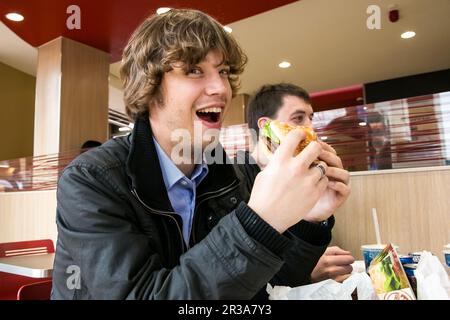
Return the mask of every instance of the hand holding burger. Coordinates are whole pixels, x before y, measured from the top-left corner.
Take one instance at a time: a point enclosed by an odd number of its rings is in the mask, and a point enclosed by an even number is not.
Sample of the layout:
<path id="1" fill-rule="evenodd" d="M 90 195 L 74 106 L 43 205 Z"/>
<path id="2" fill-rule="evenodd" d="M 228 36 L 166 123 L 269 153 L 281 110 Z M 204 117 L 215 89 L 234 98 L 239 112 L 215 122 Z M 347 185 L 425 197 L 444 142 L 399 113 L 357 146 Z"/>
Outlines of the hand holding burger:
<path id="1" fill-rule="evenodd" d="M 309 183 L 310 188 L 299 188 L 298 192 L 293 198 L 290 207 L 294 203 L 298 206 L 304 205 L 308 207 L 308 200 L 315 199 L 315 203 L 297 222 L 303 219 L 312 222 L 318 222 L 328 219 L 350 194 L 349 181 L 349 173 L 343 169 L 342 162 L 332 147 L 318 139 L 312 128 L 304 126 L 292 126 L 288 124 L 273 120 L 266 123 L 262 131 L 261 139 L 265 144 L 264 152 L 271 161 L 263 173 L 270 169 L 274 179 L 286 176 L 293 176 L 293 180 L 307 179 L 303 181 L 298 181 L 295 187 Z M 272 195 L 277 194 L 282 188 L 276 188 L 275 184 L 266 186 L 266 191 Z M 256 211 L 252 206 L 259 208 L 262 204 L 258 204 L 253 192 L 248 205 Z M 254 190 L 260 190 L 255 187 L 262 173 L 260 173 L 255 182 Z M 313 198 L 306 198 L 310 191 L 314 195 Z M 260 201 L 264 202 L 264 197 L 260 197 Z M 278 212 L 281 207 L 273 209 Z M 274 173 L 278 170 L 283 173 Z M 298 213 L 303 209 L 299 207 Z M 283 155 L 277 157 L 277 153 Z M 283 193 L 279 199 L 283 199 Z M 275 200 L 275 206 L 279 203 Z M 293 188 L 289 191 L 298 190 Z M 262 214 L 266 216 L 271 213 Z M 290 132 L 297 132 L 296 135 Z M 286 164 L 281 163 L 287 160 Z M 278 179 L 277 184 L 281 182 Z"/>
<path id="2" fill-rule="evenodd" d="M 304 218 L 310 212 L 322 195 L 328 184 L 328 178 L 323 176 L 322 172 L 311 166 L 323 151 L 321 144 L 316 141 L 310 141 L 306 147 L 295 156 L 298 147 L 307 137 L 303 130 L 295 129 L 289 131 L 286 135 L 280 136 L 280 143 L 268 165 L 256 177 L 248 205 L 265 221 L 281 233 Z M 326 171 L 326 163 L 324 167 Z"/>
<path id="3" fill-rule="evenodd" d="M 305 216 L 305 220 L 313 222 L 319 222 L 328 219 L 341 204 L 346 200 L 350 193 L 349 182 L 349 172 L 343 169 L 343 165 L 341 160 L 337 155 L 335 150 L 329 145 L 319 140 L 317 135 L 311 127 L 305 126 L 294 126 L 275 120 L 267 121 L 262 131 L 262 139 L 265 143 L 264 151 L 269 159 L 274 152 L 286 138 L 287 134 L 294 129 L 299 129 L 303 131 L 305 135 L 305 139 L 300 141 L 296 147 L 294 152 L 294 156 L 299 154 L 309 144 L 313 141 L 317 142 L 321 145 L 323 149 L 318 158 L 313 161 L 312 165 L 321 171 L 322 177 L 327 176 L 329 181 L 327 189 L 312 210 Z"/>

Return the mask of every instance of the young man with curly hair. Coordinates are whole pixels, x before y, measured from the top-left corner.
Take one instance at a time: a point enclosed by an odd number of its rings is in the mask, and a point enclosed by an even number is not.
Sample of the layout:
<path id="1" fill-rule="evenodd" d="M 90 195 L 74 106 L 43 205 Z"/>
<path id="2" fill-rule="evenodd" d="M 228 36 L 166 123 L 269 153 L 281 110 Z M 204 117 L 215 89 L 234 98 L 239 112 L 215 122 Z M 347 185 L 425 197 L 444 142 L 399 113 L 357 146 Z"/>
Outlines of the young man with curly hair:
<path id="1" fill-rule="evenodd" d="M 311 165 L 314 160 L 328 155 L 319 144 L 313 143 L 298 157 L 293 157 L 294 148 L 305 136 L 299 131 L 292 132 L 271 163 L 256 180 L 248 202 L 243 202 L 238 179 L 231 164 L 227 163 L 224 151 L 209 132 L 220 129 L 224 114 L 238 88 L 238 77 L 244 70 L 246 57 L 234 39 L 216 20 L 197 10 L 173 9 L 165 14 L 152 16 L 136 29 L 124 51 L 121 70 L 127 114 L 135 121 L 131 135 L 111 140 L 82 154 L 65 169 L 59 181 L 57 195 L 57 217 L 58 237 L 53 276 L 52 299 L 252 299 L 271 281 L 277 279 L 287 285 L 297 286 L 302 273 L 300 264 L 305 260 L 316 262 L 325 248 L 308 252 L 303 245 L 309 241 L 328 244 L 330 228 L 322 228 L 312 222 L 326 220 L 328 215 L 310 211 L 328 187 L 328 177 Z M 313 223 L 301 227 L 302 240 L 287 230 L 304 218 Z M 191 138 L 175 140 L 173 134 L 180 131 Z M 176 160 L 180 149 L 183 154 Z"/>

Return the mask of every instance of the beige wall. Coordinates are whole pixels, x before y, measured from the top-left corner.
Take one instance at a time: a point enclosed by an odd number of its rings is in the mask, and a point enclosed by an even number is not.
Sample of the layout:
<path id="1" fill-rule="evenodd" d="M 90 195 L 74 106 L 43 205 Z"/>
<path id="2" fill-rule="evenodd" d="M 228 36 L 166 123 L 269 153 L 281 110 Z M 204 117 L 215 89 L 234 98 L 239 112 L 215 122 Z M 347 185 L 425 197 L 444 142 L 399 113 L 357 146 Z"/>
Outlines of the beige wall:
<path id="1" fill-rule="evenodd" d="M 32 76 L 10 67 L 0 62 L 0 160 L 12 159 L 22 157 L 31 156 L 33 153 L 33 137 L 34 115 L 35 89 L 35 85 L 36 79 Z"/>
<path id="2" fill-rule="evenodd" d="M 234 97 L 232 101 L 230 106 L 226 112 L 224 116 L 224 120 L 222 126 L 225 127 L 233 125 L 242 124 L 246 123 L 245 115 L 247 104 L 248 106 L 249 95 L 245 94 L 239 94 Z"/>
<path id="3" fill-rule="evenodd" d="M 57 237 L 56 222 L 56 190 L 48 191 L 20 192 L 0 193 L 0 243 L 44 239 L 51 239 L 55 242 Z"/>
<path id="4" fill-rule="evenodd" d="M 399 252 L 405 254 L 409 252 L 425 250 L 430 251 L 443 261 L 442 247 L 450 241 L 450 166 L 425 168 L 388 170 L 376 172 L 351 173 L 351 186 L 352 192 L 349 198 L 336 214 L 336 224 L 333 230 L 333 243 L 351 251 L 357 259 L 361 259 L 360 245 L 365 244 L 376 243 L 376 238 L 372 218 L 372 208 L 376 208 L 380 227 L 381 238 L 383 242 L 390 242 L 399 246 Z"/>

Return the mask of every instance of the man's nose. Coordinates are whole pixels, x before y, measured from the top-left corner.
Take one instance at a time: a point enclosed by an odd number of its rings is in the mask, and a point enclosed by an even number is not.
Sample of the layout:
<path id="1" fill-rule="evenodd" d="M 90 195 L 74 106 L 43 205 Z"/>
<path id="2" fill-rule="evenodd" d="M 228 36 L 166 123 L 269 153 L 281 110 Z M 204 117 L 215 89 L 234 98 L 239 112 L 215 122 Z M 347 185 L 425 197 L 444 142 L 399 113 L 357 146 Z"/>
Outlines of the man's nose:
<path id="1" fill-rule="evenodd" d="M 305 117 L 304 123 L 303 125 L 308 127 L 313 128 L 313 124 L 311 119 L 307 117 Z"/>
<path id="2" fill-rule="evenodd" d="M 226 94 L 229 87 L 228 80 L 229 79 L 222 77 L 220 74 L 217 73 L 210 75 L 207 80 L 206 91 L 207 95 L 222 95 Z"/>

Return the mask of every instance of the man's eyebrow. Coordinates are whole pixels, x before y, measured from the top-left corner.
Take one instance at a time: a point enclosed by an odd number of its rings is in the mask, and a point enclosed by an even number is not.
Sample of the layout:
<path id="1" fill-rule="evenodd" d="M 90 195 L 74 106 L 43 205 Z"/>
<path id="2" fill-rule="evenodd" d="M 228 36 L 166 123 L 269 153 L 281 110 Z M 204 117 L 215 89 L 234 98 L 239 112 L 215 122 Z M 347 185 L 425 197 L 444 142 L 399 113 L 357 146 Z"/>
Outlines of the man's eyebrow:
<path id="1" fill-rule="evenodd" d="M 225 62 L 221 62 L 213 66 L 216 68 L 224 66 L 222 67 L 229 67 L 227 68 L 231 67 Z"/>
<path id="2" fill-rule="evenodd" d="M 291 117 L 299 115 L 306 115 L 306 112 L 302 110 L 298 110 L 294 111 L 291 115 Z M 312 118 L 314 115 L 314 113 L 311 113 L 310 117 Z"/>
<path id="3" fill-rule="evenodd" d="M 223 66 L 224 67 L 230 68 L 230 66 L 227 62 L 223 61 L 222 61 L 220 62 L 219 62 L 215 64 L 213 64 L 214 69 L 215 68 L 218 68 Z M 207 63 L 205 62 L 207 61 L 203 60 L 197 63 L 193 63 L 192 65 L 196 65 L 200 66 L 204 63 Z"/>
<path id="4" fill-rule="evenodd" d="M 291 117 L 294 116 L 301 114 L 304 115 L 306 114 L 306 112 L 301 110 L 298 110 L 294 111 L 291 115 Z"/>

